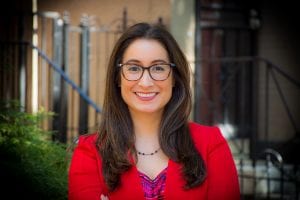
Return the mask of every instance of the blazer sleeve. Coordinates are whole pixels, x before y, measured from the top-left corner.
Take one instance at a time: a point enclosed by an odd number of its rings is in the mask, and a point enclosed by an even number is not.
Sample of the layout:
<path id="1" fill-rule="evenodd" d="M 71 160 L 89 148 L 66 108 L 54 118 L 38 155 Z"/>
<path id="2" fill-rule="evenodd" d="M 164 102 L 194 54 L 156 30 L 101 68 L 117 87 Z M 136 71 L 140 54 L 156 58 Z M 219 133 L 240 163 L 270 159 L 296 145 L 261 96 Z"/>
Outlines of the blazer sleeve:
<path id="1" fill-rule="evenodd" d="M 69 169 L 68 184 L 68 200 L 99 200 L 101 194 L 105 194 L 106 192 L 101 172 L 101 162 L 100 157 L 96 149 L 95 145 L 94 140 L 91 139 L 91 136 L 82 136 L 79 138 L 79 142 L 73 153 Z"/>
<path id="2" fill-rule="evenodd" d="M 208 151 L 207 163 L 208 193 L 208 200 L 222 199 L 223 200 L 240 200 L 240 192 L 238 176 L 236 168 L 233 157 L 228 144 L 224 137 L 222 135 L 218 127 L 213 127 L 210 139 L 210 143 Z"/>

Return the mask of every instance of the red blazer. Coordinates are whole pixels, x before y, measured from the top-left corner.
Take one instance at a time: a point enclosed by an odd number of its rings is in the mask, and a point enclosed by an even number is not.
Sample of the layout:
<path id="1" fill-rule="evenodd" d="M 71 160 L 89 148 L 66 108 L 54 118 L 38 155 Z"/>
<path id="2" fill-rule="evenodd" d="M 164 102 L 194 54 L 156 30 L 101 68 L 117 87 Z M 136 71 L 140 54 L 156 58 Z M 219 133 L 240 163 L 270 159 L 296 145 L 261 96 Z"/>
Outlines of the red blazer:
<path id="1" fill-rule="evenodd" d="M 197 148 L 203 158 L 207 168 L 207 176 L 203 184 L 195 188 L 188 190 L 182 189 L 185 183 L 180 171 L 180 165 L 170 159 L 168 164 L 165 194 L 165 200 L 175 200 L 179 199 L 190 200 L 240 200 L 240 193 L 237 172 L 230 149 L 226 141 L 217 127 L 210 127 L 201 125 L 194 123 L 189 123 L 192 137 Z M 69 200 L 100 200 L 100 195 L 103 194 L 109 197 L 109 200 L 142 200 L 144 195 L 136 167 L 134 166 L 121 176 L 121 184 L 116 191 L 109 193 L 104 181 L 101 170 L 101 158 L 95 146 L 96 133 L 88 136 L 81 136 L 78 145 L 75 149 L 72 158 L 69 170 Z"/>

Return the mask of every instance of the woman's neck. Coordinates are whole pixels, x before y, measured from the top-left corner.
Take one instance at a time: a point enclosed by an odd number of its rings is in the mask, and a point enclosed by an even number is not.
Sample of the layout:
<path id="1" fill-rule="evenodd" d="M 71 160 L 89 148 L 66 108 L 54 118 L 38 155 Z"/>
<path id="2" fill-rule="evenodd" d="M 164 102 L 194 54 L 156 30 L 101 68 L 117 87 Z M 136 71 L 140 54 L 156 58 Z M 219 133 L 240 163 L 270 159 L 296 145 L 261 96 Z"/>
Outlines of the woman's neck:
<path id="1" fill-rule="evenodd" d="M 137 138 L 140 137 L 152 138 L 158 136 L 161 119 L 161 113 L 131 113 L 131 115 L 133 122 L 135 134 Z"/>
<path id="2" fill-rule="evenodd" d="M 132 116 L 134 126 L 135 138 L 135 148 L 136 148 L 138 152 L 149 154 L 154 152 L 160 148 L 159 139 L 159 128 L 161 119 L 161 115 L 160 115 L 149 113 L 143 114 L 145 113 L 133 113 Z"/>

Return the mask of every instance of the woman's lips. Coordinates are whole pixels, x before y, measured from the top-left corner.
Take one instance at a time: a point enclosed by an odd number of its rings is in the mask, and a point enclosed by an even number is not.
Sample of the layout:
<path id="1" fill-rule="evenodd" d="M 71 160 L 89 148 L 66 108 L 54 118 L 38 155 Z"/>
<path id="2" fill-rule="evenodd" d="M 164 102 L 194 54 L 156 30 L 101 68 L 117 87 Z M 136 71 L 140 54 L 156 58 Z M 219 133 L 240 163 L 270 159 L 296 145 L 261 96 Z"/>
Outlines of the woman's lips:
<path id="1" fill-rule="evenodd" d="M 146 92 L 148 93 L 140 92 L 135 92 L 135 93 L 140 100 L 145 101 L 149 101 L 155 98 L 155 96 L 159 93 L 153 92 Z"/>

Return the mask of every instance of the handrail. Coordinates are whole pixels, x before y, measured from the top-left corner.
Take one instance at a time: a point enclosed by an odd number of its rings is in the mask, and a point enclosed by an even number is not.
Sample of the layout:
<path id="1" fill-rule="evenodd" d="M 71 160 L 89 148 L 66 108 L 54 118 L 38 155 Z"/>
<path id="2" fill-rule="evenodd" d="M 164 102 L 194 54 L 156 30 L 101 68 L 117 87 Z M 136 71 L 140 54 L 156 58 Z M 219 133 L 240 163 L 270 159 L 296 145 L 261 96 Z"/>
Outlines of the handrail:
<path id="1" fill-rule="evenodd" d="M 287 102 L 283 94 L 277 79 L 274 73 L 275 70 L 276 72 L 287 80 L 298 88 L 300 88 L 300 82 L 289 75 L 279 66 L 274 64 L 274 63 L 267 59 L 259 56 L 242 56 L 240 57 L 221 57 L 201 58 L 195 61 L 198 62 L 205 62 L 209 63 L 222 62 L 222 63 L 227 62 L 233 63 L 238 62 L 254 62 L 261 61 L 266 64 L 268 69 L 266 70 L 270 70 L 270 74 L 274 81 L 277 90 L 287 113 L 289 119 L 297 135 L 299 135 L 300 134 L 296 122 L 293 117 L 291 113 L 291 111 L 287 104 Z"/>
<path id="2" fill-rule="evenodd" d="M 284 71 L 283 72 L 282 67 L 280 67 L 269 60 L 261 57 L 257 57 L 257 59 L 261 60 L 268 64 L 279 73 L 285 77 L 287 79 L 298 87 L 300 88 L 300 82 L 296 80 L 289 75 Z"/>
<path id="3" fill-rule="evenodd" d="M 252 61 L 259 60 L 264 62 L 270 66 L 283 76 L 288 80 L 298 87 L 300 88 L 300 82 L 289 75 L 283 70 L 281 69 L 283 68 L 275 64 L 269 60 L 265 58 L 258 56 L 242 56 L 240 57 L 221 57 L 203 58 L 198 59 L 200 60 L 195 60 L 199 62 L 199 61 L 208 62 L 248 62 Z"/>
<path id="4" fill-rule="evenodd" d="M 64 80 L 75 90 L 76 90 L 83 99 L 96 110 L 97 113 L 101 113 L 102 111 L 92 99 L 84 93 L 80 87 L 73 81 L 69 78 L 67 74 L 61 69 L 59 65 L 54 62 L 44 53 L 36 46 L 29 42 L 25 41 L 21 42 L 4 42 L 7 43 L 11 43 L 24 44 L 29 46 L 33 49 L 37 50 L 38 54 L 52 67 L 55 71 L 59 73 Z"/>

